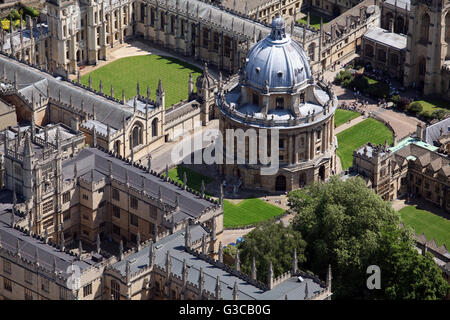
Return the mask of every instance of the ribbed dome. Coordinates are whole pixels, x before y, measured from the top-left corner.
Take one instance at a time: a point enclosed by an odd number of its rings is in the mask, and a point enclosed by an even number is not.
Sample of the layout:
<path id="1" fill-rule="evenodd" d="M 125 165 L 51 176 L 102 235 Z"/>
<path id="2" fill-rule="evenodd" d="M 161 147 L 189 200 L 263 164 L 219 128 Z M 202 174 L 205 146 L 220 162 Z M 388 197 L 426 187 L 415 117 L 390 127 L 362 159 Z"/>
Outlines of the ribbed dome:
<path id="1" fill-rule="evenodd" d="M 256 44 L 250 51 L 247 57 L 247 63 L 245 67 L 245 78 L 249 84 L 260 89 L 264 89 L 267 80 L 270 89 L 279 88 L 287 88 L 301 83 L 311 78 L 311 72 L 307 56 L 302 47 L 285 33 L 285 24 L 283 18 L 277 16 L 272 22 L 272 33 Z"/>

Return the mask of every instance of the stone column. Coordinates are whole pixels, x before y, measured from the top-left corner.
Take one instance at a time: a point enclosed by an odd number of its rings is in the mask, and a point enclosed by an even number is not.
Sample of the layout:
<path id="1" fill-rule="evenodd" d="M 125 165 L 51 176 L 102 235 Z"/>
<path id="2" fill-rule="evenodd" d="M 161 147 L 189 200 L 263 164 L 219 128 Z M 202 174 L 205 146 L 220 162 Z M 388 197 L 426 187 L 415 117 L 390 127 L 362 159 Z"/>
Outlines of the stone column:
<path id="1" fill-rule="evenodd" d="M 288 141 L 288 155 L 289 159 L 288 160 L 289 164 L 293 164 L 294 152 L 293 139 L 292 135 L 289 135 Z"/>
<path id="2" fill-rule="evenodd" d="M 310 159 L 310 153 L 309 148 L 310 144 L 310 140 L 309 135 L 310 137 L 310 133 L 308 130 L 305 134 L 305 159 L 308 160 Z"/>
<path id="3" fill-rule="evenodd" d="M 314 158 L 315 150 L 315 142 L 314 144 L 315 138 L 315 132 L 313 131 L 311 131 L 310 136 L 310 159 L 313 159 Z"/>
<path id="4" fill-rule="evenodd" d="M 299 161 L 299 140 L 300 140 L 298 135 L 296 135 L 295 138 L 294 155 L 294 163 L 298 163 Z"/>

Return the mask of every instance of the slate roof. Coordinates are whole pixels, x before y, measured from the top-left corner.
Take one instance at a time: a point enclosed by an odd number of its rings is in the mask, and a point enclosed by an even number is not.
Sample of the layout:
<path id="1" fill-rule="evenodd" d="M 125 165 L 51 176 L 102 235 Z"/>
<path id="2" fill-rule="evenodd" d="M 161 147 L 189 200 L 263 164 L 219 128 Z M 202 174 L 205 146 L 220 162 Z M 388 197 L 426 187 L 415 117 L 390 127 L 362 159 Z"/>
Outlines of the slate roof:
<path id="1" fill-rule="evenodd" d="M 17 244 L 17 240 L 19 240 L 20 253 L 22 257 L 34 263 L 36 261 L 35 257 L 36 247 L 38 251 L 38 259 L 40 266 L 50 271 L 53 271 L 54 258 L 56 258 L 56 269 L 59 274 L 67 276 L 68 268 L 73 264 L 79 267 L 81 271 L 89 268 L 96 263 L 89 259 L 87 260 L 79 261 L 77 257 L 61 251 L 56 248 L 49 245 L 38 239 L 25 234 L 19 230 L 10 227 L 11 213 L 13 204 L 12 197 L 13 199 L 12 192 L 7 190 L 3 190 L 0 193 L 0 242 L 2 248 L 16 253 Z"/>
<path id="2" fill-rule="evenodd" d="M 214 294 L 216 285 L 217 276 L 220 276 L 221 286 L 221 295 L 224 300 L 233 300 L 233 287 L 236 280 L 238 287 L 238 300 L 270 300 L 285 299 L 285 295 L 288 294 L 288 299 L 297 300 L 303 300 L 305 297 L 305 287 L 307 282 L 309 295 L 308 297 L 324 289 L 316 282 L 310 278 L 304 278 L 304 282 L 298 282 L 295 276 L 275 286 L 271 290 L 265 291 L 230 273 L 194 255 L 187 252 L 184 247 L 184 231 L 179 231 L 155 243 L 155 264 L 161 268 L 165 269 L 167 251 L 170 250 L 171 262 L 171 272 L 181 278 L 184 258 L 189 268 L 187 281 L 197 285 L 200 273 L 200 268 L 203 268 L 204 276 L 204 289 L 213 294 Z M 130 267 L 130 273 L 132 274 L 149 265 L 149 254 L 150 246 L 146 246 L 139 251 L 132 254 L 123 260 L 112 265 L 113 269 L 117 269 L 124 277 L 126 273 L 127 260 L 131 262 Z M 208 233 L 199 225 L 192 225 L 190 228 L 192 242 L 201 239 L 202 235 Z"/>
<path id="3" fill-rule="evenodd" d="M 441 135 L 440 130 L 443 129 L 443 133 L 441 134 L 445 135 L 450 133 L 450 117 L 449 117 L 425 128 L 424 139 L 425 142 L 431 145 L 434 145 L 435 143 Z"/>
<path id="4" fill-rule="evenodd" d="M 372 41 L 377 42 L 390 47 L 400 50 L 406 50 L 407 39 L 406 35 L 402 35 L 390 32 L 384 29 L 377 27 L 372 27 L 367 30 L 363 37 Z"/>
<path id="5" fill-rule="evenodd" d="M 158 198 L 159 188 L 161 186 L 162 200 L 166 204 L 175 207 L 176 197 L 178 193 L 179 211 L 175 213 L 174 220 L 176 222 L 188 217 L 195 219 L 201 215 L 203 210 L 214 205 L 214 204 L 197 196 L 170 183 L 165 182 L 164 180 L 131 165 L 104 152 L 94 148 L 88 148 L 80 151 L 77 156 L 62 163 L 63 171 L 63 179 L 68 180 L 72 179 L 74 175 L 74 163 L 77 162 L 77 175 L 87 181 L 91 182 L 91 175 L 89 171 L 94 170 L 94 179 L 97 181 L 104 177 L 109 176 L 109 161 L 112 161 L 112 166 L 113 178 L 123 183 L 126 181 L 126 173 L 127 171 L 129 184 L 135 189 L 141 191 L 142 189 L 142 176 L 145 180 L 144 188 L 148 195 Z"/>
<path id="6" fill-rule="evenodd" d="M 49 32 L 47 24 L 42 23 L 33 27 L 33 36 L 35 40 L 40 37 L 40 28 L 42 28 L 42 32 L 43 36 L 47 36 Z M 31 43 L 31 34 L 30 29 L 27 29 L 22 31 L 23 42 L 25 46 Z M 13 34 L 13 43 L 15 47 L 15 50 L 17 50 L 16 46 L 20 46 L 21 43 L 20 38 L 20 31 L 14 31 Z M 11 40 L 10 33 L 6 32 L 5 37 L 4 50 L 10 50 L 11 48 L 11 44 L 10 46 Z"/>

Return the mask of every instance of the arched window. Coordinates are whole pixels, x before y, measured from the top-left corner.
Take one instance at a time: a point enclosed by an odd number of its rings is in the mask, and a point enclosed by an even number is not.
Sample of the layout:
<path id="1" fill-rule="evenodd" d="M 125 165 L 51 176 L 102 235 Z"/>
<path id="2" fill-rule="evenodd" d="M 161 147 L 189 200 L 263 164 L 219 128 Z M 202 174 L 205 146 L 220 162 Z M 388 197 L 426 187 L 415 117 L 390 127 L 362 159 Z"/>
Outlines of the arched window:
<path id="1" fill-rule="evenodd" d="M 120 145 L 121 147 L 121 142 L 118 140 L 116 140 L 114 144 L 114 150 L 119 156 L 120 154 L 120 149 L 121 151 Z"/>
<path id="2" fill-rule="evenodd" d="M 311 43 L 308 47 L 308 55 L 310 59 L 310 61 L 314 61 L 315 59 L 315 43 Z"/>
<path id="3" fill-rule="evenodd" d="M 111 280 L 111 300 L 120 300 L 120 284 L 115 280 Z"/>
<path id="4" fill-rule="evenodd" d="M 386 60 L 386 51 L 383 49 L 379 49 L 378 52 L 377 57 L 378 55 L 378 60 L 382 62 L 385 62 Z"/>
<path id="5" fill-rule="evenodd" d="M 430 19 L 428 14 L 426 13 L 424 13 L 421 20 L 420 35 L 420 42 L 424 44 L 427 44 L 429 39 L 429 29 Z"/>
<path id="6" fill-rule="evenodd" d="M 135 147 L 141 144 L 142 144 L 142 127 L 140 124 L 136 124 L 133 129 L 132 132 L 132 147 Z"/>
<path id="7" fill-rule="evenodd" d="M 366 44 L 365 47 L 365 55 L 368 57 L 372 57 L 370 58 L 374 57 L 374 50 L 372 45 L 368 44 Z"/>
<path id="8" fill-rule="evenodd" d="M 390 62 L 392 66 L 398 66 L 399 61 L 398 60 L 398 55 L 396 54 L 391 54 L 390 58 Z"/>
<path id="9" fill-rule="evenodd" d="M 384 21 L 384 29 L 389 30 L 390 30 L 390 24 L 393 18 L 393 14 L 390 12 L 389 11 L 386 15 L 386 17 Z"/>
<path id="10" fill-rule="evenodd" d="M 300 173 L 299 180 L 299 186 L 300 188 L 305 186 L 306 184 L 306 175 L 303 171 L 303 173 Z"/>
<path id="11" fill-rule="evenodd" d="M 404 21 L 403 17 L 399 16 L 400 17 L 397 17 L 395 28 L 395 33 L 405 33 L 404 30 Z"/>
<path id="12" fill-rule="evenodd" d="M 285 176 L 281 175 L 276 177 L 275 186 L 275 190 L 278 191 L 286 191 L 286 180 Z"/>
<path id="13" fill-rule="evenodd" d="M 152 126 L 151 124 L 152 130 L 152 137 L 157 137 L 158 135 L 158 120 L 156 117 L 152 122 Z"/>

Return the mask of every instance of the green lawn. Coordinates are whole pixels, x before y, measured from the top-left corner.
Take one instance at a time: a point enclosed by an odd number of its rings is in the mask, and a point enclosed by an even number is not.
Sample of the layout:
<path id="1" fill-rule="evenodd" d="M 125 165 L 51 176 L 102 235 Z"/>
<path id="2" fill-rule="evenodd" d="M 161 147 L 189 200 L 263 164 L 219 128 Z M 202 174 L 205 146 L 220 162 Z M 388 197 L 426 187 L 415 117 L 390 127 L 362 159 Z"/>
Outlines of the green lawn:
<path id="1" fill-rule="evenodd" d="M 233 227 L 246 226 L 252 224 L 278 216 L 284 213 L 284 209 L 266 202 L 257 198 L 250 198 L 244 200 L 237 205 L 234 205 L 231 201 L 224 200 L 224 228 Z M 184 172 L 186 172 L 188 186 L 198 191 L 201 191 L 201 181 L 204 180 L 205 186 L 214 180 L 207 176 L 203 175 L 183 166 L 177 166 L 169 170 L 169 177 L 173 180 L 183 184 L 183 180 Z M 207 190 L 205 194 L 209 194 Z"/>
<path id="2" fill-rule="evenodd" d="M 283 214 L 285 210 L 281 208 L 274 205 L 268 203 L 258 198 L 249 198 L 251 199 L 246 199 L 236 205 L 230 202 L 231 201 L 224 200 L 224 228 L 244 226 L 256 223 L 260 221 L 270 219 Z"/>
<path id="3" fill-rule="evenodd" d="M 320 16 L 315 16 L 317 15 L 310 14 L 310 27 L 319 30 L 320 28 Z M 299 23 L 307 24 L 307 16 L 306 16 L 303 18 L 298 20 Z M 325 18 L 324 16 L 323 21 L 323 25 L 326 25 L 330 20 L 329 18 Z M 307 11 L 305 14 L 307 15 Z"/>
<path id="4" fill-rule="evenodd" d="M 386 139 L 388 140 L 389 144 L 393 143 L 393 137 L 392 133 L 383 123 L 372 118 L 369 118 L 345 130 L 337 135 L 338 143 L 338 148 L 337 153 L 341 161 L 342 169 L 345 170 L 351 166 L 353 161 L 353 151 L 368 142 L 376 144 L 384 144 Z"/>
<path id="5" fill-rule="evenodd" d="M 418 209 L 414 206 L 408 206 L 403 208 L 399 211 L 401 218 L 405 225 L 412 227 L 415 231 L 417 235 L 424 233 L 428 241 L 435 239 L 439 247 L 443 244 L 448 248 L 450 248 L 450 221 L 428 211 Z"/>
<path id="6" fill-rule="evenodd" d="M 334 122 L 335 120 L 335 128 L 347 122 L 348 122 L 349 118 L 352 119 L 356 118 L 361 115 L 360 114 L 360 113 L 352 111 L 340 109 L 337 109 L 335 113 Z"/>
<path id="7" fill-rule="evenodd" d="M 203 72 L 199 68 L 171 57 L 165 57 L 153 55 L 138 56 L 128 57 L 119 59 L 91 72 L 93 89 L 99 90 L 99 84 L 101 79 L 103 83 L 103 92 L 110 95 L 111 84 L 113 84 L 115 98 L 122 100 L 122 89 L 125 89 L 126 98 L 129 99 L 137 94 L 137 83 L 139 80 L 140 88 L 140 94 L 146 96 L 147 92 L 147 85 L 150 89 L 151 99 L 155 100 L 155 92 L 157 88 L 159 79 L 161 79 L 163 87 L 165 91 L 165 104 L 167 108 L 176 103 L 187 98 L 188 92 L 188 87 L 189 73 L 193 72 L 194 80 Z M 89 73 L 81 77 L 81 81 L 86 87 L 89 83 Z"/>
<path id="8" fill-rule="evenodd" d="M 184 176 L 184 172 L 186 172 L 187 183 L 188 187 L 189 187 L 200 192 L 201 190 L 201 183 L 204 179 L 205 188 L 207 184 L 213 181 L 213 179 L 207 176 L 198 173 L 188 168 L 181 166 L 177 166 L 169 170 L 169 178 L 175 181 L 179 182 L 183 184 Z"/>

